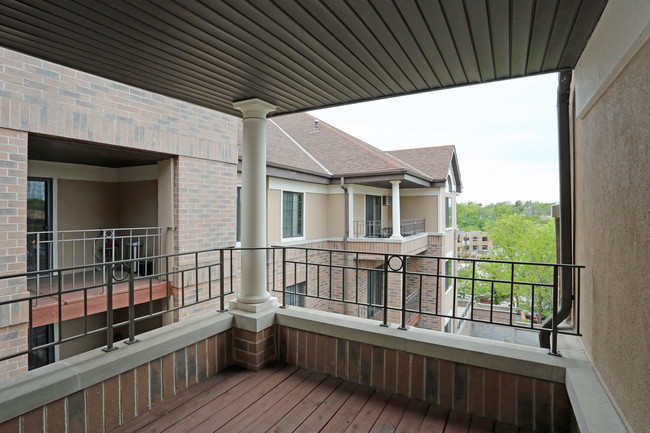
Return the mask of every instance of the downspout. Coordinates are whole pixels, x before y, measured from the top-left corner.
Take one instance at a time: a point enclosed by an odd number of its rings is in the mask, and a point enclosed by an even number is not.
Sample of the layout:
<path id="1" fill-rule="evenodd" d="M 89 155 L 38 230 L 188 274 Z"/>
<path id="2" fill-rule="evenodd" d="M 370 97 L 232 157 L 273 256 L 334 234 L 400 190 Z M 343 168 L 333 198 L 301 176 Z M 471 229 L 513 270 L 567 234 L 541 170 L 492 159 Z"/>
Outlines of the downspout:
<path id="1" fill-rule="evenodd" d="M 344 177 L 342 176 L 340 181 L 341 183 L 341 187 L 344 191 L 344 217 L 345 219 L 344 224 L 345 230 L 343 238 L 343 250 L 347 251 L 348 247 L 349 227 L 349 193 L 348 188 L 345 184 Z M 343 299 L 345 300 L 346 289 L 347 287 L 347 281 L 345 277 L 343 277 L 342 280 Z M 344 267 L 347 267 L 348 263 L 348 254 L 344 252 Z M 348 304 L 344 301 L 344 314 L 348 315 Z M 342 273 L 345 274 L 345 269 Z"/>
<path id="2" fill-rule="evenodd" d="M 571 199 L 571 167 L 569 113 L 569 105 L 570 85 L 572 77 L 572 71 L 562 71 L 559 76 L 557 111 L 558 119 L 559 168 L 560 202 L 560 234 L 559 239 L 560 243 L 558 263 L 563 264 L 573 264 L 571 213 L 572 206 Z M 550 330 L 554 319 L 558 325 L 569 316 L 573 298 L 572 275 L 571 270 L 561 270 L 559 275 L 561 292 L 559 309 L 555 318 L 551 317 L 547 318 L 542 325 L 543 331 L 539 333 L 540 347 L 550 348 Z"/>

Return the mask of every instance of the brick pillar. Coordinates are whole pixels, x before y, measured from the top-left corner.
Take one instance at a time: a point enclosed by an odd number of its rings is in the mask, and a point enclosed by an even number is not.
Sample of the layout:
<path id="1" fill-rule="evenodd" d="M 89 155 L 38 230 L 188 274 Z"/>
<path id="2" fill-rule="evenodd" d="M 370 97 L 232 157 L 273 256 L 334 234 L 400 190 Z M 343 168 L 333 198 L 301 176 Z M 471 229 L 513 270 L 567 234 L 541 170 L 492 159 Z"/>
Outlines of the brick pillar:
<path id="1" fill-rule="evenodd" d="M 254 371 L 258 371 L 276 359 L 276 327 L 275 325 L 258 332 L 253 332 L 237 328 L 234 331 L 234 363 L 241 366 Z"/>
<path id="2" fill-rule="evenodd" d="M 0 276 L 26 272 L 26 210 L 27 188 L 27 133 L 13 130 L 0 128 Z M 28 315 L 28 306 L 27 301 L 10 305 L 0 306 L 0 356 L 4 356 L 27 349 Z M 0 280 L 0 302 L 28 297 L 26 278 Z M 0 363 L 0 380 L 27 371 L 27 356 L 19 356 Z"/>

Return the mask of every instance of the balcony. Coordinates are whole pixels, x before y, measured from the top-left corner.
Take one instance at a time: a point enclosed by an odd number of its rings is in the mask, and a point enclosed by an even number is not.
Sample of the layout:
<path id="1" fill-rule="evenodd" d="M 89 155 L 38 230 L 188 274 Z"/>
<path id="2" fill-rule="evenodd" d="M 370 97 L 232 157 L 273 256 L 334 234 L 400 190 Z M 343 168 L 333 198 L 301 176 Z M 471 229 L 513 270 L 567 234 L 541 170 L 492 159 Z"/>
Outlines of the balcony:
<path id="1" fill-rule="evenodd" d="M 361 221 L 354 221 L 354 238 L 373 238 L 378 239 L 391 237 L 393 233 L 392 221 L 388 220 L 365 220 Z M 425 219 L 420 219 L 400 220 L 400 234 L 405 237 L 425 232 Z"/>
<path id="2" fill-rule="evenodd" d="M 424 258 L 378 254 L 383 268 L 367 267 L 357 252 L 299 248 L 267 248 L 268 289 L 283 298 L 296 278 L 307 281 L 304 297 L 316 307 L 362 312 L 372 307 L 381 310 L 380 321 L 300 307 L 274 308 L 258 313 L 225 310 L 225 302 L 238 285 L 238 250 L 226 249 L 153 257 L 165 263 L 159 275 L 138 276 L 130 273 L 128 315 L 123 319 L 115 318 L 110 303 L 113 298 L 111 279 L 107 287 L 106 326 L 92 331 L 106 336 L 106 346 L 25 373 L 0 383 L 0 430 L 12 431 L 17 426 L 67 425 L 70 431 L 106 431 L 122 426 L 123 431 L 132 431 L 163 413 L 180 414 L 178 418 L 162 417 L 172 430 L 201 424 L 218 412 L 224 431 L 273 430 L 278 422 L 298 422 L 297 426 L 280 431 L 311 429 L 318 418 L 324 430 L 345 424 L 361 426 L 366 405 L 384 399 L 376 418 L 387 421 L 361 431 L 398 428 L 401 422 L 429 425 L 437 415 L 448 428 L 485 428 L 479 431 L 621 431 L 603 390 L 581 348 L 575 331 L 552 324 L 552 353 L 562 350 L 562 357 L 549 356 L 545 349 L 488 341 L 408 326 L 410 316 L 476 321 L 542 332 L 537 323 L 520 324 L 499 320 L 495 314 L 479 315 L 465 309 L 448 315 L 436 308 L 423 308 L 422 291 L 443 290 L 449 280 L 455 296 L 463 281 L 471 286 L 503 284 L 477 276 L 465 277 L 445 273 L 442 266 L 414 266 Z M 164 311 L 152 314 L 206 310 L 203 314 L 148 332 L 137 333 L 135 325 L 144 318 L 135 316 L 134 281 L 150 279 L 169 281 L 173 298 Z M 27 348 L 1 360 L 6 361 L 82 338 L 59 335 L 51 343 L 37 344 L 27 337 Z M 379 298 L 362 298 L 359 283 L 378 271 L 385 283 Z M 232 365 L 248 369 L 245 390 L 234 388 Z M 32 297 L 0 302 L 0 307 L 17 305 L 29 309 L 36 299 Z M 315 375 L 328 384 L 329 393 L 318 386 L 298 387 Z M 557 277 L 549 285 L 528 285 L 532 292 L 549 289 L 557 299 Z M 17 284 L 31 273 L 1 278 L 4 284 Z M 578 273 L 580 267 L 534 264 Z M 126 341 L 115 340 L 115 329 L 123 328 Z M 606 416 L 608 430 L 592 430 Z M 286 388 L 302 390 L 307 396 L 299 399 Z M 218 398 L 230 388 L 237 397 Z M 101 265 L 112 269 L 123 262 L 108 262 Z M 63 270 L 36 271 L 42 276 Z M 513 278 L 509 282 L 513 287 L 524 283 Z M 445 259 L 432 257 L 430 264 Z M 290 367 L 275 367 L 274 361 Z"/>

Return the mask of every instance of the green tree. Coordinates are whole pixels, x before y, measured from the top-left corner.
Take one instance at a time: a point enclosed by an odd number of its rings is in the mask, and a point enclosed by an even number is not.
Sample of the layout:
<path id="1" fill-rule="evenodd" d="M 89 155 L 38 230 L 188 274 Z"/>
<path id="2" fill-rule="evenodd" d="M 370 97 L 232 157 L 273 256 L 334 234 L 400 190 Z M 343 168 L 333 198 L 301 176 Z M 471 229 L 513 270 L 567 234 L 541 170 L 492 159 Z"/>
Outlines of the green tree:
<path id="1" fill-rule="evenodd" d="M 486 297 L 492 298 L 495 303 L 510 302 L 512 288 L 512 301 L 515 308 L 533 311 L 537 314 L 541 313 L 548 316 L 550 312 L 552 289 L 536 286 L 542 284 L 553 284 L 553 268 L 546 266 L 515 264 L 515 265 L 493 262 L 478 262 L 473 266 L 468 262 L 459 272 L 460 277 L 471 277 L 473 272 L 475 277 L 484 280 L 494 280 L 498 282 L 486 281 L 477 281 L 474 285 L 474 298 Z M 546 263 L 555 263 L 555 232 L 553 220 L 547 220 L 539 224 L 522 214 L 501 215 L 494 223 L 487 224 L 486 230 L 495 247 L 491 259 L 521 262 Z M 458 291 L 466 296 L 471 294 L 471 281 L 461 281 Z M 533 295 L 532 284 L 536 285 Z"/>

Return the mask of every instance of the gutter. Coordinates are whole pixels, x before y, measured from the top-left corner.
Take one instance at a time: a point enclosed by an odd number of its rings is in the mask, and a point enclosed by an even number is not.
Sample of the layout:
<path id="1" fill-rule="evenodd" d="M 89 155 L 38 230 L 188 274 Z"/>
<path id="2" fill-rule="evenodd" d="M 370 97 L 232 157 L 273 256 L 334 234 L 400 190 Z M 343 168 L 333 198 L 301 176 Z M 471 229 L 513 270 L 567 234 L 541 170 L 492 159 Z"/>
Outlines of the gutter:
<path id="1" fill-rule="evenodd" d="M 573 264 L 571 212 L 572 207 L 571 196 L 571 165 L 570 144 L 569 105 L 570 87 L 572 76 L 572 71 L 563 71 L 559 75 L 557 107 L 558 123 L 558 134 L 560 185 L 560 243 L 558 263 L 565 264 Z M 559 308 L 555 317 L 551 316 L 544 321 L 542 325 L 543 330 L 539 335 L 540 347 L 551 349 L 550 338 L 553 321 L 558 325 L 569 316 L 573 299 L 573 283 L 571 270 L 563 269 L 560 272 L 560 279 L 561 295 Z"/>
<path id="2" fill-rule="evenodd" d="M 343 250 L 346 251 L 348 250 L 349 226 L 349 191 L 347 185 L 345 185 L 345 180 L 343 176 L 341 176 L 340 181 L 341 187 L 344 191 L 344 217 L 345 219 L 344 224 L 345 230 L 343 238 Z M 347 285 L 347 281 L 345 277 L 345 268 L 344 268 L 342 282 L 343 300 L 345 300 L 345 297 Z M 344 267 L 348 266 L 348 254 L 344 252 Z M 345 302 L 343 302 L 345 314 L 349 313 L 348 312 L 348 304 Z"/>

